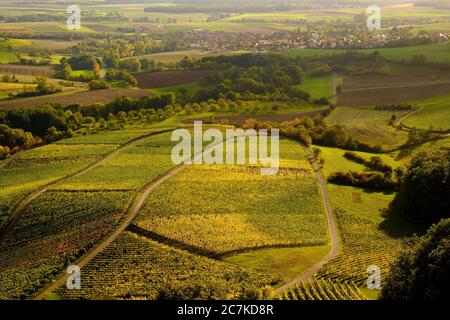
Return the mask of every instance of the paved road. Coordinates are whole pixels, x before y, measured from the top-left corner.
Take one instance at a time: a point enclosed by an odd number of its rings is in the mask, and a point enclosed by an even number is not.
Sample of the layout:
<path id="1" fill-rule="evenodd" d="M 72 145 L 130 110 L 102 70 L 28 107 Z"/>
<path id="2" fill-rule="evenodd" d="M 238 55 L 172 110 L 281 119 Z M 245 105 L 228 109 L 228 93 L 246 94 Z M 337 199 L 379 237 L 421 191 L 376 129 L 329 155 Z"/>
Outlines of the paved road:
<path id="1" fill-rule="evenodd" d="M 339 238 L 334 218 L 330 201 L 328 195 L 327 190 L 326 181 L 320 169 L 320 167 L 316 160 L 313 156 L 313 154 L 310 148 L 303 146 L 304 149 L 308 156 L 311 160 L 313 168 L 316 173 L 317 178 L 322 199 L 326 213 L 331 242 L 331 246 L 330 250 L 326 256 L 321 260 L 313 266 L 306 270 L 301 274 L 293 279 L 289 282 L 280 287 L 275 290 L 275 295 L 281 294 L 284 290 L 288 289 L 293 286 L 300 282 L 308 279 L 312 277 L 314 273 L 318 271 L 318 270 L 332 259 L 338 255 L 339 251 Z"/>
<path id="2" fill-rule="evenodd" d="M 71 178 L 79 176 L 95 168 L 109 159 L 113 157 L 119 153 L 135 146 L 147 138 L 154 135 L 171 131 L 173 130 L 163 130 L 165 131 L 153 132 L 135 139 L 119 147 L 99 160 L 89 165 L 83 169 L 72 174 L 64 177 L 53 182 L 49 184 L 42 186 L 24 198 L 18 205 L 14 210 L 12 217 L 5 228 L 1 231 L 0 236 L 0 244 L 5 240 L 8 235 L 13 229 L 16 224 L 22 215 L 25 211 L 28 205 L 36 198 L 47 191 L 48 189 L 57 185 Z"/>

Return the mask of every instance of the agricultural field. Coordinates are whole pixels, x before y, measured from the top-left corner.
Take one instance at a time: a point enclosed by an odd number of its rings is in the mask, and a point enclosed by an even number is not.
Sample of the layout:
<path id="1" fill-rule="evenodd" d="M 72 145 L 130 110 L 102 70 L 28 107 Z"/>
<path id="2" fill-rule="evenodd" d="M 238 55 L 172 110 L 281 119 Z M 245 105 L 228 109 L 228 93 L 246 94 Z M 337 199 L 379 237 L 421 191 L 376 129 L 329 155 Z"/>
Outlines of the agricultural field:
<path id="1" fill-rule="evenodd" d="M 1 287 L 2 295 L 17 298 L 33 294 L 53 276 L 62 271 L 65 263 L 75 260 L 112 231 L 114 227 L 126 212 L 137 191 L 173 166 L 169 153 L 157 153 L 138 145 L 120 152 L 76 176 L 52 185 L 50 189 L 31 201 L 29 205 L 2 244 L 2 272 L 5 280 Z M 116 173 L 116 188 L 108 184 L 104 185 L 97 181 L 95 186 L 89 187 L 90 181 L 105 173 Z M 144 157 L 141 161 L 137 160 L 135 168 L 129 162 L 120 167 L 120 157 L 124 153 L 129 156 Z M 166 141 L 170 138 L 156 136 L 144 139 L 143 143 L 151 143 L 155 139 L 153 148 L 157 148 L 159 141 Z M 72 148 L 83 151 L 90 146 L 84 144 L 82 148 L 74 144 L 63 145 L 55 144 L 56 149 Z M 33 273 L 28 275 L 30 279 L 18 278 L 24 268 L 34 269 Z M 91 149 L 115 148 L 109 145 L 96 145 Z M 46 243 L 42 250 L 37 250 L 42 243 Z M 79 187 L 80 183 L 85 183 L 84 189 Z M 134 184 L 129 182 L 138 177 Z M 93 202 L 97 203 L 95 207 L 90 206 Z M 34 159 L 27 155 L 27 159 Z"/>
<path id="2" fill-rule="evenodd" d="M 53 94 L 45 97 L 45 102 L 63 105 L 65 106 L 76 103 L 82 104 L 103 103 L 114 101 L 116 97 L 127 96 L 131 98 L 139 98 L 152 95 L 149 91 L 136 89 L 111 88 L 102 90 L 88 91 L 78 89 L 78 92 L 66 92 Z M 10 108 L 31 107 L 35 107 L 41 105 L 43 101 L 43 97 L 32 97 L 28 98 L 24 98 L 0 102 L 0 108 Z"/>
<path id="3" fill-rule="evenodd" d="M 338 79 L 334 79 L 334 76 L 330 75 L 331 76 L 316 77 L 308 75 L 302 80 L 302 84 L 295 86 L 298 88 L 309 93 L 311 95 L 312 99 L 316 99 L 325 98 L 329 99 L 333 98 L 335 81 L 338 82 Z"/>
<path id="4" fill-rule="evenodd" d="M 422 129 L 429 129 L 446 130 L 450 129 L 450 124 L 448 120 L 450 117 L 450 97 L 445 95 L 444 97 L 430 98 L 430 99 L 415 101 L 417 105 L 418 111 L 412 114 L 405 119 L 403 123 L 409 126 L 416 127 Z"/>
<path id="5" fill-rule="evenodd" d="M 283 300 L 366 300 L 367 298 L 355 284 L 346 282 L 342 283 L 328 280 L 320 280 L 314 279 L 297 285 L 289 290 L 283 293 L 280 298 Z"/>
<path id="6" fill-rule="evenodd" d="M 171 287 L 178 288 L 192 288 L 205 286 L 210 288 L 210 295 L 191 298 L 205 299 L 236 298 L 250 286 L 260 287 L 278 282 L 277 278 L 241 267 L 197 255 L 159 243 L 130 232 L 125 232 L 110 246 L 100 255 L 90 262 L 83 271 L 87 285 L 81 290 L 68 290 L 63 287 L 56 291 L 58 295 L 66 299 L 97 299 L 101 298 L 108 299 L 155 299 Z"/>
<path id="7" fill-rule="evenodd" d="M 205 51 L 194 49 L 190 50 L 186 50 L 174 51 L 168 52 L 156 53 L 145 55 L 136 56 L 137 59 L 142 59 L 146 58 L 152 60 L 156 62 L 166 63 L 170 63 L 177 62 L 187 57 L 191 59 L 200 59 L 204 57 L 216 56 L 225 55 L 236 55 L 241 54 L 246 52 L 244 51 L 221 51 L 215 52 L 209 51 Z"/>
<path id="8" fill-rule="evenodd" d="M 349 135 L 356 139 L 367 142 L 371 144 L 377 144 L 388 149 L 402 145 L 407 141 L 407 132 L 395 128 L 389 124 L 392 116 L 400 117 L 407 113 L 404 111 L 392 111 L 376 110 L 372 107 L 346 107 L 338 106 L 327 118 L 330 124 L 339 125 L 344 126 Z"/>
<path id="9" fill-rule="evenodd" d="M 428 238 L 423 236 L 434 222 L 448 218 L 448 154 L 450 147 L 450 6 L 440 0 L 426 2 L 393 0 L 381 6 L 381 28 L 374 31 L 367 27 L 366 1 L 276 1 L 169 0 L 161 4 L 153 1 L 82 0 L 81 30 L 67 30 L 67 3 L 44 0 L 31 3 L 4 0 L 0 6 L 0 300 L 273 300 L 376 300 L 398 293 L 392 282 L 424 299 L 444 292 L 435 288 L 448 280 L 440 270 L 448 270 L 446 233 L 435 234 L 443 245 L 426 256 L 442 258 L 435 263 L 417 263 L 437 279 L 431 287 L 415 282 L 416 265 L 396 265 L 412 280 L 392 281 L 392 268 L 403 252 L 411 261 L 421 255 L 405 249 L 414 242 L 418 249 Z M 196 139 L 184 140 L 174 130 L 193 135 L 196 121 L 203 121 L 203 130 L 250 129 L 280 133 L 280 156 L 276 174 L 263 174 L 271 157 L 258 147 L 259 158 L 251 162 L 249 141 L 258 138 L 253 134 L 230 141 L 212 137 L 219 145 L 205 153 L 218 161 L 177 164 L 173 156 L 184 141 L 183 160 L 199 158 L 189 153 Z M 81 268 L 81 287 L 74 291 L 67 284 L 70 264 Z M 369 289 L 368 267 L 380 267 L 382 291 Z M 229 148 L 246 150 L 243 164 Z M 208 136 L 201 138 L 202 152 L 208 144 Z M 277 150 L 268 137 L 268 153 Z M 220 157 L 235 162 L 221 165 Z"/>
<path id="10" fill-rule="evenodd" d="M 167 182 L 151 195 L 135 223 L 136 229 L 149 236 L 175 242 L 210 256 L 220 256 L 253 248 L 284 246 L 310 246 L 326 244 L 326 232 L 322 210 L 314 177 L 300 147 L 291 142 L 285 142 L 290 148 L 285 145 L 282 149 L 290 152 L 281 162 L 281 172 L 273 177 L 261 176 L 258 168 L 239 166 L 194 166 Z M 220 201 L 211 202 L 210 199 L 218 198 L 214 194 L 221 194 Z M 272 217 L 275 207 L 278 217 L 275 221 Z M 284 186 L 282 192 L 278 191 L 280 184 Z M 300 199 L 297 195 L 298 191 L 303 195 Z M 231 233 L 234 237 L 230 238 Z"/>
<path id="11" fill-rule="evenodd" d="M 339 98 L 339 102 L 341 105 L 352 106 L 364 106 L 378 104 L 398 103 L 428 98 L 447 94 L 450 90 L 450 82 L 445 82 L 441 83 L 435 82 L 437 83 L 419 84 L 395 86 L 377 87 L 358 89 L 343 90 L 342 94 Z"/>
<path id="12" fill-rule="evenodd" d="M 134 75 L 138 82 L 138 87 L 148 89 L 157 88 L 161 88 L 180 85 L 188 84 L 199 81 L 210 75 L 217 73 L 217 70 L 187 70 L 183 71 L 173 71 L 157 72 L 139 73 Z"/>
<path id="13" fill-rule="evenodd" d="M 114 150 L 118 145 L 86 145 L 87 148 L 81 148 L 76 145 L 68 146 L 55 144 L 46 146 L 28 151 L 20 154 L 14 157 L 9 161 L 1 164 L 0 170 L 1 174 L 0 183 L 2 191 L 0 195 L 1 210 L 0 225 L 2 229 L 11 216 L 12 212 L 18 201 L 37 188 L 55 181 L 75 172 L 95 161 L 105 154 Z"/>

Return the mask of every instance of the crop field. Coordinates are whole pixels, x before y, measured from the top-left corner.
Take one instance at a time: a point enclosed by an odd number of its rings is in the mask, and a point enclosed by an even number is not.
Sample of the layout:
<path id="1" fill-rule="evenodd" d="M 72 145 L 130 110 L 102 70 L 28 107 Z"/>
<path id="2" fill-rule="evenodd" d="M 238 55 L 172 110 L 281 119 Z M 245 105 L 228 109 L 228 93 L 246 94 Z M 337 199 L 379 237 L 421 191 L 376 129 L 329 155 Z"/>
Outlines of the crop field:
<path id="1" fill-rule="evenodd" d="M 67 180 L 54 188 L 58 190 L 85 190 L 89 191 L 102 190 L 132 190 L 137 191 L 154 179 L 174 166 L 170 157 L 171 150 L 173 145 L 169 144 L 163 147 L 158 143 L 147 146 L 144 142 L 134 147 L 129 149 L 104 162 L 87 174 Z M 157 142 L 166 141 L 170 141 L 170 134 L 163 134 L 155 139 Z M 150 137 L 147 141 L 152 142 L 156 137 Z"/>
<path id="2" fill-rule="evenodd" d="M 138 73 L 133 75 L 138 81 L 138 86 L 141 88 L 161 88 L 171 86 L 181 85 L 200 81 L 207 76 L 218 72 L 215 70 L 187 70 L 183 71 L 172 71 L 158 72 L 154 72 Z"/>
<path id="3" fill-rule="evenodd" d="M 227 298 L 235 298 L 250 286 L 260 287 L 275 283 L 279 280 L 272 276 L 264 274 L 241 267 L 199 256 L 156 242 L 130 232 L 125 232 L 103 252 L 89 263 L 83 270 L 83 281 L 87 284 L 80 290 L 69 290 L 62 288 L 57 292 L 61 297 L 75 299 L 83 298 L 92 299 L 104 298 L 121 299 L 156 299 L 162 291 L 171 287 L 192 288 L 212 285 L 223 290 Z M 205 299 L 210 298 L 221 298 L 212 292 L 213 295 L 208 297 L 192 297 Z"/>
<path id="4" fill-rule="evenodd" d="M 378 88 L 355 89 L 349 90 L 343 90 L 343 91 L 339 98 L 339 103 L 343 105 L 352 106 L 362 106 L 378 104 L 398 103 L 415 100 L 423 99 L 446 94 L 450 91 L 450 82 L 444 82 L 442 83 L 412 84 L 411 85 L 393 86 Z"/>
<path id="5" fill-rule="evenodd" d="M 0 64 L 0 73 L 7 74 L 21 75 L 36 76 L 43 76 L 50 77 L 54 76 L 54 71 L 51 67 L 45 66 L 28 66 L 8 64 Z"/>
<path id="6" fill-rule="evenodd" d="M 398 112 L 377 110 L 367 107 L 337 107 L 327 118 L 330 124 L 345 126 L 349 135 L 361 141 L 364 141 L 371 144 L 378 144 L 384 147 L 389 148 L 395 147 L 401 145 L 407 141 L 407 132 L 399 130 L 389 125 L 389 122 L 393 114 L 398 117 L 406 113 L 404 112 Z"/>
<path id="7" fill-rule="evenodd" d="M 280 298 L 283 300 L 365 300 L 367 299 L 361 291 L 354 283 L 348 282 L 341 283 L 337 281 L 323 280 L 312 279 L 299 284 L 283 293 Z"/>
<path id="8" fill-rule="evenodd" d="M 67 146 L 53 144 L 28 151 L 15 156 L 12 160 L 0 168 L 0 187 L 1 185 L 0 200 L 1 213 L 0 220 L 0 229 L 2 229 L 12 213 L 13 209 L 19 200 L 32 191 L 42 186 L 57 180 L 77 171 L 98 159 L 103 155 L 115 149 L 118 145 L 86 145 L 86 148 L 81 148 L 77 145 Z"/>
<path id="9" fill-rule="evenodd" d="M 60 272 L 67 263 L 77 258 L 110 232 L 126 211 L 137 191 L 173 166 L 169 152 L 162 152 L 163 148 L 159 148 L 161 142 L 170 141 L 170 135 L 165 135 L 146 138 L 144 146 L 138 145 L 122 152 L 105 161 L 98 166 L 76 178 L 71 178 L 58 184 L 32 201 L 2 245 L 2 268 L 6 281 L 2 283 L 1 294 L 17 299 L 21 295 L 29 295 L 39 289 L 41 285 L 47 283 L 52 276 Z M 77 155 L 77 159 L 96 150 L 111 149 L 113 145 L 83 145 L 83 149 L 74 144 L 54 144 L 56 159 L 63 149 L 72 150 L 72 154 Z M 45 161 L 46 150 L 39 150 L 35 159 L 25 152 L 25 160 L 38 159 Z M 27 278 L 21 276 L 22 267 L 34 270 Z M 42 250 L 35 249 L 45 243 Z M 165 148 L 169 150 L 171 145 L 166 143 Z M 82 150 L 78 155 L 73 149 Z M 123 156 L 129 160 L 124 162 Z M 103 178 L 109 180 L 102 183 Z M 71 170 L 76 170 L 73 165 Z M 93 201 L 96 205 L 92 206 Z"/>
<path id="10" fill-rule="evenodd" d="M 149 197 L 145 206 L 136 221 L 135 226 L 144 234 L 151 237 L 161 237 L 180 244 L 211 256 L 223 255 L 252 248 L 280 246 L 301 246 L 322 245 L 327 243 L 325 222 L 314 176 L 299 146 L 291 142 L 283 142 L 289 145 L 281 150 L 289 153 L 281 163 L 281 172 L 275 176 L 261 176 L 257 168 L 241 166 L 195 166 L 166 182 Z M 222 195 L 218 199 L 217 194 Z M 276 212 L 277 217 L 272 216 Z"/>
<path id="11" fill-rule="evenodd" d="M 387 274 L 392 263 L 398 255 L 401 250 L 401 240 L 391 237 L 384 231 L 379 229 L 378 223 L 370 219 L 357 215 L 351 214 L 344 210 L 338 208 L 334 211 L 340 229 L 343 246 L 343 250 L 341 254 L 326 265 L 318 272 L 316 276 L 321 279 L 326 279 L 347 282 L 351 281 L 363 288 L 367 279 L 367 269 L 371 264 L 380 267 L 382 274 Z"/>
<path id="12" fill-rule="evenodd" d="M 186 89 L 189 94 L 192 94 L 196 92 L 200 87 L 197 83 L 193 82 L 195 83 L 190 83 L 186 84 L 171 86 L 163 87 L 152 90 L 152 92 L 159 94 L 172 93 L 176 93 L 181 89 Z"/>
<path id="13" fill-rule="evenodd" d="M 305 116 L 313 118 L 321 113 L 328 108 L 326 107 L 319 108 L 319 107 L 314 108 L 310 107 L 294 109 L 291 107 L 285 107 L 287 108 L 276 113 L 274 112 L 268 112 L 261 108 L 259 112 L 252 112 L 252 109 L 244 111 L 240 114 L 223 115 L 219 115 L 215 116 L 215 120 L 219 122 L 224 121 L 231 125 L 242 125 L 246 120 L 250 119 L 254 119 L 258 121 L 269 121 L 279 123 L 292 120 L 296 118 L 301 118 Z M 198 117 L 198 115 L 194 115 L 193 117 L 187 118 L 182 121 L 182 123 L 192 123 L 196 120 L 201 120 L 206 121 L 210 116 Z M 261 103 L 257 103 L 257 105 L 261 106 Z"/>
<path id="14" fill-rule="evenodd" d="M 116 97 L 125 96 L 135 99 L 151 95 L 150 91 L 135 89 L 111 88 L 110 89 L 106 89 L 90 91 L 69 92 L 50 95 L 45 97 L 45 100 L 41 97 L 36 97 L 16 99 L 11 101 L 4 101 L 0 103 L 0 108 L 9 108 L 32 107 L 41 105 L 45 101 L 46 103 L 59 104 L 64 106 L 76 103 L 87 105 L 85 104 L 100 103 L 105 103 L 113 101 Z"/>

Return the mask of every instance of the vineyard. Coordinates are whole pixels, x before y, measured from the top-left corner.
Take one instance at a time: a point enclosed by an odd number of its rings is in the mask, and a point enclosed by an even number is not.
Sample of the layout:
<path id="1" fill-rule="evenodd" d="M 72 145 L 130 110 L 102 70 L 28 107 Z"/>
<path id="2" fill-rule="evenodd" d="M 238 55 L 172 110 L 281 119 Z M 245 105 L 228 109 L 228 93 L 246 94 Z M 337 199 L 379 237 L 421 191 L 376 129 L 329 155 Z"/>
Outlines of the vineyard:
<path id="1" fill-rule="evenodd" d="M 95 168 L 75 178 L 71 178 L 53 186 L 50 190 L 37 197 L 30 203 L 12 231 L 1 245 L 0 270 L 2 277 L 0 288 L 0 294 L 15 299 L 26 297 L 36 292 L 62 271 L 70 263 L 76 260 L 112 231 L 127 209 L 139 189 L 168 170 L 172 165 L 169 152 L 152 152 L 150 147 L 142 147 L 138 145 L 118 153 Z M 85 144 L 81 147 L 77 144 L 54 144 L 22 153 L 2 170 L 11 173 L 11 180 L 21 178 L 16 174 L 27 165 L 27 172 L 30 173 L 30 167 L 39 166 L 39 173 L 43 174 L 42 165 L 53 169 L 53 175 L 57 174 L 58 164 L 63 163 L 61 167 L 68 171 L 45 182 L 48 183 L 68 175 L 72 172 L 97 159 L 99 154 L 114 150 L 118 145 Z M 100 183 L 105 174 L 115 175 L 115 187 Z M 124 153 L 129 160 L 136 156 L 135 166 L 121 158 Z M 170 139 L 166 134 L 163 138 L 156 136 L 148 137 L 144 141 L 155 139 Z M 81 179 L 78 183 L 72 183 L 72 179 Z M 73 161 L 79 161 L 79 167 L 74 165 Z M 129 133 L 128 139 L 134 135 Z M 80 183 L 85 183 L 84 187 Z"/>
<path id="2" fill-rule="evenodd" d="M 367 269 L 371 264 L 380 267 L 382 276 L 388 273 L 392 263 L 398 255 L 401 249 L 401 241 L 391 237 L 383 231 L 379 229 L 379 224 L 370 219 L 360 216 L 353 215 L 342 209 L 336 209 L 335 214 L 340 229 L 343 246 L 343 250 L 340 255 L 327 264 L 316 274 L 317 278 L 343 282 L 352 282 L 361 287 L 366 286 L 367 275 Z"/>
<path id="3" fill-rule="evenodd" d="M 365 300 L 367 299 L 361 291 L 354 283 L 348 282 L 343 283 L 338 281 L 322 280 L 313 279 L 298 284 L 292 288 L 282 293 L 278 298 L 282 300 Z"/>
<path id="4" fill-rule="evenodd" d="M 262 176 L 258 167 L 239 165 L 216 166 L 206 165 L 190 167 L 179 175 L 167 181 L 151 194 L 144 207 L 135 221 L 133 230 L 149 237 L 192 251 L 214 257 L 226 255 L 248 249 L 284 246 L 312 246 L 327 244 L 326 223 L 314 175 L 305 159 L 300 146 L 287 140 L 281 140 L 281 167 L 279 173 L 273 176 Z"/>
<path id="5" fill-rule="evenodd" d="M 2 191 L 0 195 L 0 231 L 9 219 L 16 204 L 29 193 L 38 188 L 73 173 L 94 162 L 104 155 L 114 150 L 118 145 L 86 145 L 82 148 L 76 145 L 71 146 L 51 144 L 46 146 L 21 153 L 16 156 L 3 167 L 0 168 L 0 187 Z"/>
<path id="6" fill-rule="evenodd" d="M 183 287 L 192 288 L 205 286 L 210 294 L 202 297 L 194 296 L 186 297 L 190 298 L 215 299 L 222 298 L 235 298 L 248 287 L 261 287 L 268 284 L 275 284 L 278 279 L 237 266 L 199 256 L 155 242 L 130 232 L 125 232 L 110 246 L 87 265 L 82 271 L 84 284 L 81 290 L 67 290 L 65 286 L 59 289 L 58 293 L 62 298 L 71 299 L 97 299 L 101 298 L 110 299 L 156 299 L 161 291 L 172 287 Z"/>

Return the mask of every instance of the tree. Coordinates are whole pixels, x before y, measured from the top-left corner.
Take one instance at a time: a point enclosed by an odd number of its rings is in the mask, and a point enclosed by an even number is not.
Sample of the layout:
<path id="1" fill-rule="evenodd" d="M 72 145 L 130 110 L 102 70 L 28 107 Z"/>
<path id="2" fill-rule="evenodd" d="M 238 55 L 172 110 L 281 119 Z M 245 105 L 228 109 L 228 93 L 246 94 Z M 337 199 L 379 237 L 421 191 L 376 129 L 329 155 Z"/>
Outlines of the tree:
<path id="1" fill-rule="evenodd" d="M 382 290 L 381 300 L 448 300 L 450 293 L 450 219 L 445 220 L 441 220 L 438 224 L 431 226 L 427 233 L 423 237 L 416 239 L 416 243 L 402 253 L 397 261 L 393 266 L 389 275 L 386 280 Z"/>
<path id="2" fill-rule="evenodd" d="M 93 65 L 93 72 L 94 78 L 95 80 L 99 80 L 101 76 L 100 65 L 101 64 L 95 63 Z"/>
<path id="3" fill-rule="evenodd" d="M 386 216 L 395 216 L 402 217 L 413 222 L 427 225 L 438 222 L 442 218 L 446 218 L 450 217 L 450 152 L 441 150 L 424 153 L 420 153 L 412 159 L 411 163 L 408 169 L 402 176 L 402 183 L 399 191 L 386 212 Z"/>

